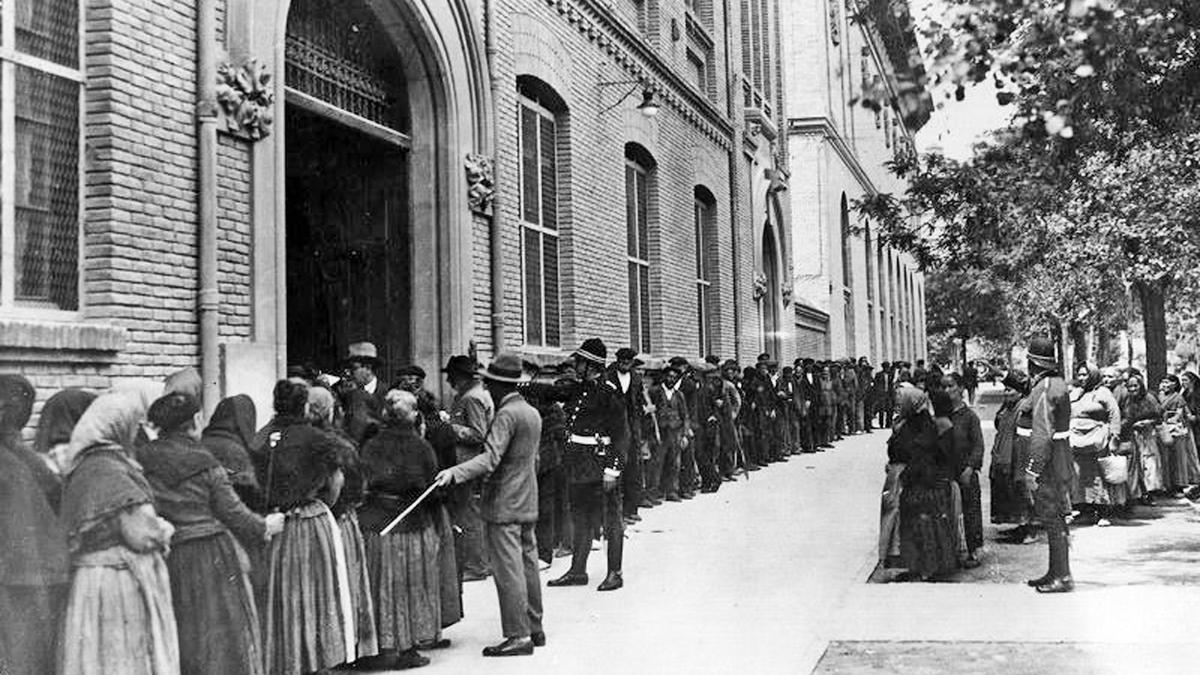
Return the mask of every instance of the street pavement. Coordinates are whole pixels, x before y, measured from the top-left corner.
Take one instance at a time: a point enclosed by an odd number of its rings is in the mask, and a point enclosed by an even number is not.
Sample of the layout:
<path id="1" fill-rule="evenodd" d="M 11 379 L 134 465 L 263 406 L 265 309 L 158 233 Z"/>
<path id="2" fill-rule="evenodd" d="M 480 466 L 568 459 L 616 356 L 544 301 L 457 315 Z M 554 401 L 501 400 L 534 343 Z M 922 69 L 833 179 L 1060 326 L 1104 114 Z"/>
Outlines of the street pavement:
<path id="1" fill-rule="evenodd" d="M 643 511 L 644 521 L 627 530 L 624 589 L 607 594 L 593 590 L 606 571 L 603 547 L 590 555 L 588 587 L 543 588 L 547 645 L 530 657 L 483 659 L 480 649 L 501 639 L 496 592 L 490 579 L 464 586 L 465 619 L 445 632 L 454 644 L 447 650 L 427 652 L 433 663 L 422 672 L 557 673 L 736 673 L 981 672 L 1157 673 L 1200 673 L 1200 626 L 1194 619 L 1200 588 L 1182 582 L 1178 573 L 1168 584 L 1142 578 L 1134 585 L 1081 581 L 1074 594 L 1041 597 L 1022 583 L 867 584 L 876 560 L 880 487 L 886 460 L 885 431 L 850 437 L 825 453 L 799 455 L 722 487 L 719 493 Z M 570 560 L 560 558 L 542 576 L 543 583 L 565 571 Z M 1009 555 L 988 538 L 984 560 Z M 1043 573 L 1044 561 L 1040 556 L 1028 577 Z M 986 429 L 991 416 L 982 410 Z"/>

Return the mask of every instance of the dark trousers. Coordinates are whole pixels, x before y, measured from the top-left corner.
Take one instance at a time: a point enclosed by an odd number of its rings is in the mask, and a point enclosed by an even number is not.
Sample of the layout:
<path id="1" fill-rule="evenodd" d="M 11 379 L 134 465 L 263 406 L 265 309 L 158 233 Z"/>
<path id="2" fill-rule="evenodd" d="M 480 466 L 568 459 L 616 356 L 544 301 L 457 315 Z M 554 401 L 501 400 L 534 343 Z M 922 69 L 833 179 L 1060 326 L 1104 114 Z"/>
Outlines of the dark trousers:
<path id="1" fill-rule="evenodd" d="M 652 500 L 657 500 L 663 497 L 661 486 L 664 459 L 663 454 L 663 441 L 652 439 L 649 442 L 649 458 L 643 462 L 644 490 L 645 496 Z M 665 434 L 661 434 L 664 439 Z"/>
<path id="2" fill-rule="evenodd" d="M 680 493 L 681 453 L 680 442 L 682 433 L 681 429 L 664 429 L 662 431 L 662 441 L 660 445 L 661 465 L 661 477 L 659 482 L 662 496 L 667 497 L 678 497 Z"/>
<path id="3" fill-rule="evenodd" d="M 815 449 L 814 435 L 813 430 L 813 417 L 811 414 L 797 415 L 799 439 L 801 449 L 805 451 L 811 451 Z"/>
<path id="4" fill-rule="evenodd" d="M 696 439 L 696 460 L 699 473 L 701 489 L 714 490 L 718 488 L 721 482 L 721 478 L 717 468 L 717 456 L 720 446 L 718 429 L 710 427 L 697 435 Z"/>
<path id="5" fill-rule="evenodd" d="M 527 637 L 533 632 L 542 632 L 543 609 L 538 564 L 535 525 L 531 523 L 515 523 L 509 524 L 485 523 L 485 537 L 493 564 L 493 575 L 499 599 L 503 635 L 507 638 Z"/>
<path id="6" fill-rule="evenodd" d="M 490 563 L 483 538 L 483 522 L 480 515 L 480 484 L 478 480 L 460 484 L 455 484 L 452 489 L 452 520 L 462 533 L 458 540 L 461 544 L 461 549 L 458 553 L 458 565 L 461 573 L 485 576 L 490 573 Z"/>
<path id="7" fill-rule="evenodd" d="M 1070 576 L 1069 551 L 1069 534 L 1064 511 L 1064 504 L 1070 500 L 1065 498 L 1068 489 L 1070 476 L 1061 476 L 1055 471 L 1052 462 L 1047 464 L 1046 469 L 1039 480 L 1037 489 L 1034 495 L 1034 509 L 1036 516 L 1043 526 L 1047 534 L 1049 559 L 1049 574 L 1053 577 L 1061 577 Z"/>
<path id="8" fill-rule="evenodd" d="M 630 446 L 625 467 L 621 475 L 623 494 L 623 514 L 628 515 L 636 514 L 643 495 L 643 461 L 641 457 L 641 448 Z"/>
<path id="9" fill-rule="evenodd" d="M 575 483 L 570 486 L 570 493 L 574 524 L 574 541 L 571 571 L 577 573 L 587 573 L 587 561 L 591 548 L 592 533 L 599 527 L 603 527 L 607 548 L 608 572 L 621 572 L 624 529 L 621 484 L 619 480 L 613 489 L 605 492 L 602 482 Z"/>
<path id="10" fill-rule="evenodd" d="M 682 448 L 680 454 L 680 470 L 679 479 L 681 492 L 686 493 L 694 492 L 698 486 L 698 481 L 696 461 L 696 437 L 698 434 L 687 440 L 686 447 Z"/>
<path id="11" fill-rule="evenodd" d="M 563 474 L 561 467 L 553 467 L 538 475 L 538 495 L 539 511 L 536 532 L 539 558 L 548 562 L 552 560 L 554 549 L 561 544 L 570 543 L 563 538 L 562 526 L 567 516 L 566 507 L 566 498 Z"/>
<path id="12" fill-rule="evenodd" d="M 720 445 L 718 456 L 718 470 L 723 477 L 731 477 L 737 465 L 741 439 L 739 429 L 730 421 L 721 423 L 719 435 Z"/>

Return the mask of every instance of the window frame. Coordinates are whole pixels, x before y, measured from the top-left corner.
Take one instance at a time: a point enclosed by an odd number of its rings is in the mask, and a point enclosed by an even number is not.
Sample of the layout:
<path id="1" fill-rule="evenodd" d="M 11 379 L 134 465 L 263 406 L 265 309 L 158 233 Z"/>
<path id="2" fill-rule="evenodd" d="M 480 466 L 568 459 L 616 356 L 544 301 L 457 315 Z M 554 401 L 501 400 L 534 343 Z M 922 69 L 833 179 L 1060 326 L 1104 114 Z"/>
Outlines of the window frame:
<path id="1" fill-rule="evenodd" d="M 0 2 L 0 129 L 0 318 L 68 321 L 76 320 L 82 315 L 84 307 L 84 244 L 86 157 L 86 39 L 86 0 L 77 0 L 77 67 L 73 68 L 16 50 L 16 2 Z M 17 157 L 16 118 L 16 73 L 18 66 L 72 82 L 78 87 L 76 140 L 78 160 L 76 174 L 77 207 L 76 220 L 76 305 L 74 309 L 65 309 L 16 304 L 16 161 Z"/>
<path id="2" fill-rule="evenodd" d="M 694 232 L 696 248 L 696 273 L 695 282 L 697 295 L 698 342 L 701 356 L 706 356 L 714 351 L 712 347 L 713 333 L 710 326 L 712 316 L 711 309 L 711 298 L 713 283 L 711 277 L 711 267 L 708 252 L 709 241 L 707 235 L 711 222 L 716 216 L 716 205 L 701 198 L 700 194 L 694 194 Z"/>
<path id="3" fill-rule="evenodd" d="M 547 228 L 542 220 L 545 214 L 542 210 L 543 190 L 541 171 L 542 127 L 538 124 L 537 135 L 538 157 L 538 175 L 536 183 L 538 188 L 539 222 L 534 224 L 525 218 L 525 196 L 524 191 L 526 176 L 523 152 L 523 115 L 526 108 L 538 114 L 539 120 L 548 119 L 554 126 L 553 146 L 555 154 L 555 189 L 554 198 L 556 218 L 561 222 L 561 195 L 560 184 L 561 174 L 558 158 L 560 121 L 556 113 L 521 91 L 518 85 L 518 124 L 518 219 L 520 224 L 521 318 L 522 344 L 528 347 L 542 349 L 557 349 L 562 347 L 562 304 L 561 265 L 555 272 L 555 282 L 558 312 L 557 343 L 552 345 L 547 338 L 547 303 L 545 253 L 547 240 L 552 239 L 557 251 L 555 257 L 556 265 L 561 262 L 561 234 L 559 228 Z M 528 321 L 529 299 L 526 287 L 526 236 L 530 231 L 537 232 L 541 243 L 541 264 L 539 280 L 541 285 L 540 332 L 540 342 L 531 342 Z"/>
<path id="4" fill-rule="evenodd" d="M 652 294 L 649 281 L 650 273 L 650 233 L 651 193 L 653 167 L 648 167 L 627 155 L 624 160 L 626 201 L 626 265 L 629 282 L 628 294 L 630 303 L 630 342 L 632 347 L 644 353 L 651 353 L 653 347 L 652 332 Z M 643 227 L 645 231 L 645 250 L 630 252 L 628 242 L 633 241 L 640 248 Z M 633 204 L 629 203 L 629 182 L 630 170 L 634 175 Z M 645 204 L 638 203 L 638 176 L 644 188 Z M 628 218 L 631 213 L 635 216 L 633 222 Z M 643 288 L 642 277 L 644 273 L 646 281 Z M 635 253 L 641 253 L 642 257 L 637 257 Z M 643 212 L 646 218 L 639 218 Z"/>

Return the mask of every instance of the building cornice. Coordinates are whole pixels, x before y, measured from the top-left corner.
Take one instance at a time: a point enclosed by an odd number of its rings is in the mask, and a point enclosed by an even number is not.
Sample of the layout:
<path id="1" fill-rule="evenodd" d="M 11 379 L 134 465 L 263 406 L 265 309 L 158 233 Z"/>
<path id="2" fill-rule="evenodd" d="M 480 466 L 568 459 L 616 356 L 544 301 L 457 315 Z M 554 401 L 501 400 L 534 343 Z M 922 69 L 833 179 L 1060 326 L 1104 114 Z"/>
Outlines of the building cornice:
<path id="1" fill-rule="evenodd" d="M 813 136 L 820 136 L 827 140 L 866 193 L 871 196 L 878 194 L 878 189 L 853 150 L 839 131 L 832 123 L 829 118 L 822 116 L 787 118 L 787 131 L 788 135 Z"/>
<path id="2" fill-rule="evenodd" d="M 544 0 L 549 6 L 607 54 L 633 79 L 653 86 L 661 101 L 675 110 L 686 120 L 712 140 L 728 151 L 733 148 L 735 126 L 720 111 L 716 104 L 702 95 L 682 77 L 639 35 L 613 16 L 611 9 L 601 0 Z"/>

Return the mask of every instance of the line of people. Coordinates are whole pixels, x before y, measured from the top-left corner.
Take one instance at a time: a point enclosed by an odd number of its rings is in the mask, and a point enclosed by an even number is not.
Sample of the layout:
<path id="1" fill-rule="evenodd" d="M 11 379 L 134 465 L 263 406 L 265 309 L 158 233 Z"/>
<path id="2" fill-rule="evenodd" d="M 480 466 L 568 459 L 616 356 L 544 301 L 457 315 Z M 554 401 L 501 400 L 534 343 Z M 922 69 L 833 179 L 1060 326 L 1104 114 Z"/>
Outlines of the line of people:
<path id="1" fill-rule="evenodd" d="M 484 655 L 524 655 L 545 644 L 538 585 L 513 550 L 531 549 L 547 565 L 555 555 L 572 555 L 571 569 L 547 586 L 587 585 L 587 558 L 597 534 L 605 538 L 608 572 L 596 589 L 610 592 L 623 586 L 624 526 L 641 518 L 637 511 L 717 491 L 722 483 L 800 452 L 820 452 L 841 437 L 890 423 L 893 367 L 876 374 L 866 362 L 801 360 L 783 370 L 765 353 L 749 368 L 715 358 L 647 363 L 630 349 L 619 350 L 611 364 L 603 341 L 591 338 L 564 363 L 546 369 L 518 361 L 517 373 L 498 356 L 484 374 L 469 356 L 453 356 L 442 370 L 455 394 L 446 410 L 424 386 L 426 373 L 414 364 L 402 367 L 389 387 L 376 375 L 382 366 L 371 343 L 353 344 L 336 377 L 297 367 L 273 389 L 273 418 L 257 430 L 255 402 L 243 394 L 224 399 L 203 425 L 199 375 L 189 368 L 160 383 L 135 381 L 99 395 L 73 388 L 55 394 L 43 405 L 32 448 L 22 440 L 36 394 L 26 378 L 0 375 L 0 475 L 4 542 L 0 582 L 0 672 L 301 674 L 348 664 L 356 669 L 403 669 L 429 664 L 428 651 L 451 646 L 443 631 L 463 618 L 461 583 L 494 575 L 501 597 L 504 639 Z M 519 488 L 520 509 L 496 509 L 496 472 L 503 455 L 496 412 L 514 398 L 527 399 L 536 409 L 536 480 Z"/>

